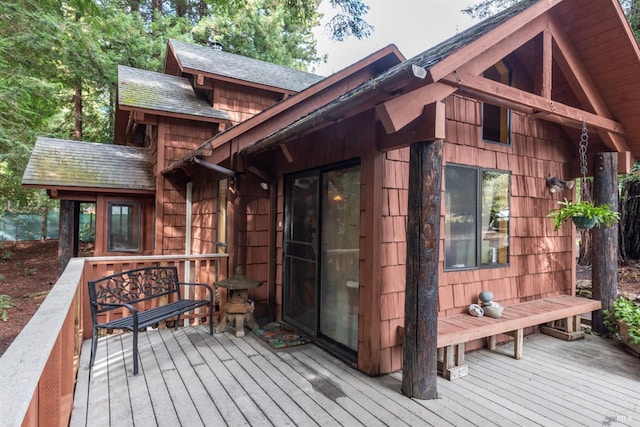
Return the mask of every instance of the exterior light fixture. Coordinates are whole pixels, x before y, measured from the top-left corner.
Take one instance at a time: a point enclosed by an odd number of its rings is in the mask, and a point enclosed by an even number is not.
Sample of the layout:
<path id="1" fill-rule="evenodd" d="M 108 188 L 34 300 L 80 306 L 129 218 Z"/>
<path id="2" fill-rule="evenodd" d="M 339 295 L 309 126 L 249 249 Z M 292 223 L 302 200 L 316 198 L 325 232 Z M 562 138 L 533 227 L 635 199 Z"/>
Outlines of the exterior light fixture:
<path id="1" fill-rule="evenodd" d="M 556 193 L 561 191 L 565 189 L 572 189 L 574 185 L 574 180 L 566 181 L 568 180 L 562 180 L 556 177 L 550 177 L 546 179 L 546 185 L 550 193 Z"/>
<path id="2" fill-rule="evenodd" d="M 267 190 L 269 189 L 269 184 L 267 182 L 263 181 L 261 182 L 259 183 L 261 184 L 259 184 L 262 189 L 266 191 Z"/>

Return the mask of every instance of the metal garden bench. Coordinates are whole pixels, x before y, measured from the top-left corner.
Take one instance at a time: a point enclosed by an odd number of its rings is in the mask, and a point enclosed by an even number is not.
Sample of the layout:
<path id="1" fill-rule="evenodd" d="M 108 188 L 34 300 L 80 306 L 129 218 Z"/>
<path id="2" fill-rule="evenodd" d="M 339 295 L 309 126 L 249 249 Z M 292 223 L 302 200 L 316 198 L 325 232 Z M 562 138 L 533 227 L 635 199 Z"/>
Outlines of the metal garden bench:
<path id="1" fill-rule="evenodd" d="M 208 317 L 209 333 L 213 336 L 214 293 L 210 285 L 197 283 L 180 283 L 176 267 L 145 267 L 122 272 L 88 282 L 93 326 L 90 368 L 94 364 L 97 348 L 98 329 L 127 330 L 133 332 L 133 374 L 138 375 L 138 331 L 176 317 L 175 328 L 179 326 L 181 315 L 200 307 L 208 306 L 209 312 L 201 316 Z M 181 285 L 204 287 L 208 293 L 208 299 L 186 299 L 182 297 Z M 121 310 L 121 316 L 111 320 L 108 311 Z"/>

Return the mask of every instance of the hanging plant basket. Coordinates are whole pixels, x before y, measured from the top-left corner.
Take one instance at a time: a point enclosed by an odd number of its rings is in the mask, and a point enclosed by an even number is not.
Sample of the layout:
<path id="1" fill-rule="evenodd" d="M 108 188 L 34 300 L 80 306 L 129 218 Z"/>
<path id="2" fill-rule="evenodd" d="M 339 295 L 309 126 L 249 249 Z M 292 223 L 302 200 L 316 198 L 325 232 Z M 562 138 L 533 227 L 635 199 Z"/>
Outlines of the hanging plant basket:
<path id="1" fill-rule="evenodd" d="M 554 224 L 554 230 L 556 231 L 565 223 L 572 220 L 578 229 L 590 229 L 597 225 L 604 224 L 608 226 L 618 222 L 619 218 L 619 213 L 611 209 L 609 205 L 604 205 L 596 206 L 590 201 L 569 202 L 566 198 L 562 201 L 557 201 L 563 207 L 551 210 L 547 217 L 552 217 Z"/>
<path id="2" fill-rule="evenodd" d="M 572 221 L 575 225 L 577 229 L 581 229 L 586 230 L 591 229 L 595 226 L 597 222 L 596 218 L 592 217 L 592 218 L 581 216 L 573 216 Z"/>

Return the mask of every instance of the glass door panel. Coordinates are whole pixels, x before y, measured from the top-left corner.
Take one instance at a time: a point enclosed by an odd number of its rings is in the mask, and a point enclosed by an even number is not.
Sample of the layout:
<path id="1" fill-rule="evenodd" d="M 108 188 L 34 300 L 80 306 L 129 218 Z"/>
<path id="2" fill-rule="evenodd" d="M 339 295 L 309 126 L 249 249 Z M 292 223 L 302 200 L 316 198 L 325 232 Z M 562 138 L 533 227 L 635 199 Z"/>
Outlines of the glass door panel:
<path id="1" fill-rule="evenodd" d="M 321 245 L 322 249 L 320 324 L 320 333 L 325 336 L 357 352 L 358 312 L 359 262 L 360 215 L 360 177 L 359 166 L 327 172 L 323 174 Z"/>
<path id="2" fill-rule="evenodd" d="M 284 269 L 283 288 L 284 320 L 313 336 L 325 339 L 332 344 L 338 343 L 341 348 L 357 351 L 358 322 L 359 256 L 360 224 L 360 166 L 351 166 L 339 169 L 314 170 L 286 178 L 285 189 Z"/>
<path id="3" fill-rule="evenodd" d="M 317 329 L 317 262 L 318 234 L 317 228 L 319 212 L 318 187 L 318 176 L 307 176 L 287 178 L 287 201 L 285 215 L 287 219 L 284 240 L 285 285 L 284 290 L 284 319 L 309 334 L 315 336 Z"/>

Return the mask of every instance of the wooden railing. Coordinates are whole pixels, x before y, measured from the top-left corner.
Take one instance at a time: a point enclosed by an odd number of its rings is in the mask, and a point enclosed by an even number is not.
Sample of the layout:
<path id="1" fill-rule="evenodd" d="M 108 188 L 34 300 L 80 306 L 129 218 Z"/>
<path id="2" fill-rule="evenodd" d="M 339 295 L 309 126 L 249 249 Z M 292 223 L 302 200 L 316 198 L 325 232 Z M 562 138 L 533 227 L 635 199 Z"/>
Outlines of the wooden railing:
<path id="1" fill-rule="evenodd" d="M 83 340 L 91 336 L 91 316 L 86 293 L 86 281 L 133 268 L 160 265 L 177 265 L 181 281 L 211 284 L 228 276 L 227 254 L 206 254 L 202 255 L 190 255 L 76 258 L 72 259 L 36 313 L 0 359 L 0 426 L 68 426 L 73 404 L 73 393 Z"/>

